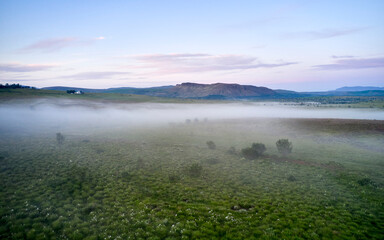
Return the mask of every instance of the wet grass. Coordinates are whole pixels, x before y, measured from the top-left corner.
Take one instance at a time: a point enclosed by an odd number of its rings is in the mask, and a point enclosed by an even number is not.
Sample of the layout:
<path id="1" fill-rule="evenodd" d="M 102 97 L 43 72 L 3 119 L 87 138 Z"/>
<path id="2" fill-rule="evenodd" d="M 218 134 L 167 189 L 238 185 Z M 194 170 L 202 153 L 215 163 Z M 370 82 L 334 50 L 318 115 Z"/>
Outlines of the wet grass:
<path id="1" fill-rule="evenodd" d="M 57 144 L 56 133 L 44 133 L 25 136 L 2 134 L 0 138 L 0 217 L 0 238 L 5 239 L 268 239 L 383 239 L 384 213 L 384 153 L 379 146 L 383 146 L 383 121 L 335 120 L 312 120 L 257 119 L 177 124 L 156 128 L 138 129 L 123 129 L 105 132 L 80 132 L 74 136 L 61 132 L 65 138 L 62 144 Z M 254 142 L 264 143 L 267 149 L 263 156 L 253 160 L 245 159 L 240 153 L 242 149 L 250 146 Z M 288 138 L 293 144 L 293 152 L 286 157 L 279 156 L 274 142 L 281 138 Z M 207 141 L 212 141 L 216 148 L 207 147 Z"/>

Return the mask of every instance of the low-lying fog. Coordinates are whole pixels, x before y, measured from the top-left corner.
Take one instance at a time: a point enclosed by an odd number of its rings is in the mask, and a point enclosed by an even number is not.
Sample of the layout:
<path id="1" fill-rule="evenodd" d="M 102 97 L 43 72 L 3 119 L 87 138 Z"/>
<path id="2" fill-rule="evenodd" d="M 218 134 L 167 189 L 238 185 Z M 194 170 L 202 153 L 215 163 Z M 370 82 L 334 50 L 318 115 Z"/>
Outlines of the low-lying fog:
<path id="1" fill-rule="evenodd" d="M 233 103 L 211 104 L 173 104 L 151 103 L 122 104 L 120 103 L 105 103 L 86 101 L 77 101 L 57 99 L 40 99 L 27 102 L 4 103 L 0 104 L 0 133 L 11 132 L 18 130 L 18 132 L 51 131 L 59 132 L 64 130 L 68 131 L 79 131 L 91 128 L 95 130 L 100 129 L 147 126 L 154 126 L 163 124 L 178 123 L 189 121 L 206 121 L 224 119 L 253 118 L 330 118 L 353 119 L 369 119 L 384 120 L 384 111 L 375 109 L 331 108 L 325 108 L 313 106 L 303 106 L 274 103 Z"/>

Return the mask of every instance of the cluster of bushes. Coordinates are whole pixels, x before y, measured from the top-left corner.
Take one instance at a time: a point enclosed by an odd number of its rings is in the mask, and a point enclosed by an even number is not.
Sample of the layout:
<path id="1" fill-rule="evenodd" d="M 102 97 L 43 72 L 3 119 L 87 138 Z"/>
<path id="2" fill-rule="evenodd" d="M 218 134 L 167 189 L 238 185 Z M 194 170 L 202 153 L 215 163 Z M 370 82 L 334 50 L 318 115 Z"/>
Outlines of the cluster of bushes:
<path id="1" fill-rule="evenodd" d="M 251 147 L 248 147 L 241 150 L 242 155 L 246 158 L 249 159 L 254 159 L 258 158 L 262 156 L 266 150 L 266 148 L 264 144 L 260 143 L 253 143 Z M 292 143 L 287 139 L 280 139 L 276 142 L 276 146 L 280 154 L 285 157 L 292 152 Z"/>
<path id="2" fill-rule="evenodd" d="M 254 143 L 249 147 L 241 149 L 241 153 L 245 158 L 250 159 L 254 159 L 258 158 L 262 156 L 266 150 L 266 146 L 262 143 Z M 276 146 L 278 151 L 281 155 L 285 157 L 292 152 L 292 142 L 291 142 L 287 139 L 280 139 L 276 142 Z M 216 149 L 216 144 L 211 140 L 206 142 L 208 148 L 212 150 Z M 230 147 L 228 151 L 226 152 L 229 154 L 236 154 L 236 150 L 234 147 Z"/>

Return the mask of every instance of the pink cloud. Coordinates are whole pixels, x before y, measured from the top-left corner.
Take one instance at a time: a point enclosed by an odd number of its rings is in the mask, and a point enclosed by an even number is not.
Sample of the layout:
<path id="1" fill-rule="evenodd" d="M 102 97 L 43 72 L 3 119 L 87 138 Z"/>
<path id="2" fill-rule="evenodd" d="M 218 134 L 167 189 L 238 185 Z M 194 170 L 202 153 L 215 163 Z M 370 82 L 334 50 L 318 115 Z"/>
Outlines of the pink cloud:
<path id="1" fill-rule="evenodd" d="M 110 78 L 114 76 L 122 75 L 126 75 L 130 73 L 126 72 L 117 72 L 109 71 L 97 72 L 91 71 L 93 72 L 83 72 L 71 75 L 65 76 L 60 77 L 60 78 L 64 78 L 80 80 L 88 80 L 101 79 Z"/>
<path id="2" fill-rule="evenodd" d="M 312 66 L 315 68 L 319 70 L 343 70 L 356 69 L 377 68 L 384 68 L 384 58 L 363 58 L 359 59 L 342 59 L 335 62 L 335 63 L 322 65 L 318 65 Z"/>
<path id="3" fill-rule="evenodd" d="M 145 68 L 156 69 L 155 74 L 165 74 L 188 73 L 215 71 L 241 70 L 261 68 L 273 68 L 296 64 L 296 62 L 263 63 L 253 57 L 241 55 L 214 55 L 198 53 L 200 54 L 162 54 L 140 55 L 133 56 L 133 58 L 140 61 L 141 65 L 136 68 Z"/>
<path id="4" fill-rule="evenodd" d="M 47 70 L 51 68 L 55 67 L 58 65 L 50 64 L 29 64 L 11 63 L 3 63 L 5 64 L 0 64 L 0 71 L 5 72 L 31 72 Z"/>
<path id="5" fill-rule="evenodd" d="M 53 52 L 58 51 L 64 48 L 80 46 L 85 46 L 93 44 L 96 41 L 105 39 L 105 37 L 101 36 L 102 37 L 98 37 L 88 40 L 81 40 L 76 38 L 70 37 L 58 38 L 46 39 L 36 42 L 21 49 L 20 52 L 24 52 L 22 53 L 29 52 L 37 51 L 44 52 Z"/>

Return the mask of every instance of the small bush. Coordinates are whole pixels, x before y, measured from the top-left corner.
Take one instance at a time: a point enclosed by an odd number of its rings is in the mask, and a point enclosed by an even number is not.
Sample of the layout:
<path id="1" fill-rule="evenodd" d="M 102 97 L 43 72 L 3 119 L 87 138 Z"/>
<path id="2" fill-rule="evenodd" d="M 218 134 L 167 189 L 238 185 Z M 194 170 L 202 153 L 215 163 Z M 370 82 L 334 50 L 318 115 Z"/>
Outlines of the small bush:
<path id="1" fill-rule="evenodd" d="M 57 142 L 59 145 L 63 144 L 63 143 L 65 139 L 65 137 L 60 133 L 56 133 L 56 138 Z"/>
<path id="2" fill-rule="evenodd" d="M 175 174 L 170 174 L 168 177 L 170 182 L 173 183 L 179 182 L 181 179 L 181 177 L 179 175 Z"/>
<path id="3" fill-rule="evenodd" d="M 121 173 L 121 176 L 122 180 L 126 182 L 130 182 L 133 177 L 133 175 L 126 171 L 125 171 Z"/>
<path id="4" fill-rule="evenodd" d="M 203 168 L 200 164 L 196 163 L 195 163 L 191 165 L 187 168 L 187 172 L 190 177 L 197 177 L 201 176 Z"/>
<path id="5" fill-rule="evenodd" d="M 292 152 L 292 143 L 287 139 L 280 139 L 276 142 L 276 146 L 280 154 L 283 154 L 281 155 L 286 156 Z"/>
<path id="6" fill-rule="evenodd" d="M 232 146 L 232 147 L 229 148 L 227 152 L 229 154 L 233 155 L 237 154 L 236 148 Z"/>
<path id="7" fill-rule="evenodd" d="M 213 141 L 207 141 L 206 143 L 209 149 L 216 149 L 216 145 L 215 144 Z"/>
<path id="8" fill-rule="evenodd" d="M 241 150 L 243 156 L 248 159 L 254 159 L 258 158 L 263 155 L 266 150 L 266 148 L 264 144 L 260 143 L 253 143 L 251 147 L 245 148 Z"/>
<path id="9" fill-rule="evenodd" d="M 145 167 L 145 165 L 144 161 L 140 156 L 137 161 L 136 166 L 137 169 L 141 169 Z"/>
<path id="10" fill-rule="evenodd" d="M 365 178 L 358 180 L 357 183 L 362 186 L 366 186 L 370 185 L 368 186 L 374 186 L 375 188 L 376 184 L 370 179 L 368 178 Z"/>
<path id="11" fill-rule="evenodd" d="M 291 182 L 296 181 L 296 178 L 292 175 L 290 175 L 287 179 L 289 181 L 293 181 Z"/>
<path id="12" fill-rule="evenodd" d="M 208 164 L 212 165 L 220 163 L 220 160 L 216 158 L 208 158 L 205 162 Z"/>

